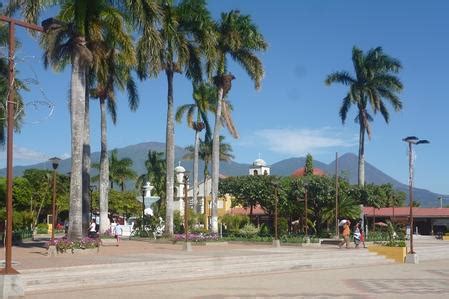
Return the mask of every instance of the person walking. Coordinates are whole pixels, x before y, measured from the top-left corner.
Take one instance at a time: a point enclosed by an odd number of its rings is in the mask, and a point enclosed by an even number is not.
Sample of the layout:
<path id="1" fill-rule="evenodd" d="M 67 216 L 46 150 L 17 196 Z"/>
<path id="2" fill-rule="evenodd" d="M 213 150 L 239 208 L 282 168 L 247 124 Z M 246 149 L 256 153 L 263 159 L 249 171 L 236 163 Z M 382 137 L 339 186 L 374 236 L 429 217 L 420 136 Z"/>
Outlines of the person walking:
<path id="1" fill-rule="evenodd" d="M 339 248 L 340 248 L 344 245 L 342 244 L 346 244 L 346 248 L 349 249 L 349 245 L 350 227 L 350 222 L 348 219 L 347 221 L 343 226 L 343 234 L 342 232 L 343 239 L 341 243 L 339 244 Z"/>
<path id="2" fill-rule="evenodd" d="M 354 238 L 355 248 L 358 248 L 360 244 L 361 240 L 361 235 L 362 235 L 360 227 L 360 223 L 357 223 L 354 230 Z"/>
<path id="3" fill-rule="evenodd" d="M 114 233 L 116 240 L 117 241 L 116 246 L 119 246 L 120 241 L 120 237 L 122 234 L 122 228 L 120 224 L 120 222 L 119 224 L 117 220 L 116 225 L 114 229 Z"/>

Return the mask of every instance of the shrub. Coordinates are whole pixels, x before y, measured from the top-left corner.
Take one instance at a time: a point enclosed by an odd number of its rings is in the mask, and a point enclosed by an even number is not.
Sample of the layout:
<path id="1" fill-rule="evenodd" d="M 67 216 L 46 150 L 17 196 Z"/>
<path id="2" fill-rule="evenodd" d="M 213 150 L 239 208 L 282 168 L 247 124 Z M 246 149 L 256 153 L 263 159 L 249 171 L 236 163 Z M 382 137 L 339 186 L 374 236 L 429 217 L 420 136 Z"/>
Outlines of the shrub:
<path id="1" fill-rule="evenodd" d="M 244 227 L 239 230 L 239 234 L 244 237 L 248 238 L 252 238 L 256 236 L 259 232 L 259 229 L 252 224 L 249 223 L 244 226 Z"/>
<path id="2" fill-rule="evenodd" d="M 270 229 L 265 223 L 263 223 L 260 228 L 259 232 L 259 236 L 264 237 L 271 236 Z"/>
<path id="3" fill-rule="evenodd" d="M 195 242 L 215 241 L 217 241 L 219 239 L 217 234 L 211 233 L 212 234 L 194 233 L 188 233 L 187 237 L 188 239 L 188 241 Z M 174 237 L 173 241 L 185 241 L 185 234 L 175 234 Z"/>
<path id="4" fill-rule="evenodd" d="M 37 229 L 37 233 L 40 234 L 47 234 L 48 232 L 48 225 L 44 223 L 39 223 L 36 228 Z"/>
<path id="5" fill-rule="evenodd" d="M 46 245 L 47 249 L 50 245 L 52 245 L 56 246 L 56 250 L 60 253 L 64 253 L 70 251 L 72 254 L 74 251 L 74 249 L 85 249 L 98 248 L 101 242 L 99 238 L 93 239 L 95 238 L 84 237 L 86 238 L 84 238 L 80 240 L 72 240 L 65 238 L 60 238 L 56 239 L 52 242 L 53 241 L 49 241 Z"/>
<path id="6" fill-rule="evenodd" d="M 221 216 L 221 221 L 225 226 L 227 231 L 234 232 L 236 232 L 246 224 L 250 222 L 248 216 L 246 215 L 233 215 L 227 214 L 222 217 Z"/>

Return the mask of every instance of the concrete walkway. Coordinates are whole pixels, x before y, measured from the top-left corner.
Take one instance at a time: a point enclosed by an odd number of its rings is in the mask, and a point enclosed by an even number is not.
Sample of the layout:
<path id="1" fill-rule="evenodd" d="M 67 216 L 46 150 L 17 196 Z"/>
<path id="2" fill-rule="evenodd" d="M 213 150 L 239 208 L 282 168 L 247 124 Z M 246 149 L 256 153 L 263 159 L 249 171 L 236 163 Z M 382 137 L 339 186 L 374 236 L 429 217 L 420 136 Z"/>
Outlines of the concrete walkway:
<path id="1" fill-rule="evenodd" d="M 103 246 L 99 253 L 78 255 L 64 254 L 53 257 L 47 257 L 45 248 L 37 246 L 43 243 L 29 243 L 13 249 L 14 268 L 20 271 L 26 286 L 25 290 L 27 298 L 60 298 L 61 294 L 66 298 L 78 298 L 82 296 L 95 296 L 99 298 L 164 298 L 254 298 L 273 297 L 277 298 L 290 297 L 297 298 L 315 296 L 322 298 L 333 297 L 341 293 L 345 297 L 369 297 L 376 296 L 396 298 L 403 293 L 405 297 L 416 296 L 449 297 L 448 271 L 449 242 L 429 239 L 415 241 L 415 249 L 423 258 L 423 262 L 418 265 L 395 264 L 391 261 L 367 252 L 367 249 L 339 249 L 335 246 L 311 247 L 287 246 L 276 248 L 266 245 L 227 244 L 210 246 L 193 246 L 193 252 L 182 251 L 182 243 L 177 245 L 124 240 L 119 246 Z M 428 293 L 416 290 L 417 286 Z"/>

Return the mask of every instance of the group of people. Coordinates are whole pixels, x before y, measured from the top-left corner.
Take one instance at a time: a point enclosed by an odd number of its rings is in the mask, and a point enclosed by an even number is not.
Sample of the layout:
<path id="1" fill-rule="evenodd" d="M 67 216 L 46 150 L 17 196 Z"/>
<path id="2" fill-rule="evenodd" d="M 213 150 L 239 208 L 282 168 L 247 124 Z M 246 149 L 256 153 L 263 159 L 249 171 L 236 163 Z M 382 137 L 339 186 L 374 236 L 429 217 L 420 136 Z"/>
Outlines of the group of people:
<path id="1" fill-rule="evenodd" d="M 117 241 L 116 246 L 119 246 L 120 240 L 120 238 L 123 232 L 123 230 L 119 222 L 117 221 L 115 221 L 115 226 L 113 226 L 113 231 L 112 231 L 116 240 Z M 91 224 L 89 228 L 88 235 L 91 238 L 96 238 L 98 237 L 97 230 L 97 224 L 95 219 L 92 219 L 92 220 Z"/>
<path id="2" fill-rule="evenodd" d="M 339 244 L 339 248 L 343 248 L 341 247 L 346 244 L 346 248 L 349 249 L 350 247 L 350 237 L 351 229 L 350 227 L 351 223 L 348 219 L 343 225 L 342 233 L 343 239 Z M 360 243 L 362 243 L 364 248 L 366 248 L 365 243 L 363 229 L 360 222 L 357 222 L 355 227 L 354 230 L 354 235 L 353 233 L 354 238 L 355 248 L 359 247 Z"/>

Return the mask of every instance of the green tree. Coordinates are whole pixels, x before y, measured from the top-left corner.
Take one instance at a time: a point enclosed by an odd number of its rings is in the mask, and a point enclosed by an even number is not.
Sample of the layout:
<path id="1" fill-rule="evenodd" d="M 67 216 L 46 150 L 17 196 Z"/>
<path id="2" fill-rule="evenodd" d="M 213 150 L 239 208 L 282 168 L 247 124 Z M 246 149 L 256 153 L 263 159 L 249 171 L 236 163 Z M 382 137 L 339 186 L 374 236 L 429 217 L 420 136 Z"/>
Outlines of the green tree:
<path id="1" fill-rule="evenodd" d="M 260 88 L 260 82 L 264 74 L 262 63 L 256 55 L 256 52 L 267 50 L 267 44 L 263 37 L 249 16 L 240 15 L 240 12 L 234 10 L 227 13 L 222 13 L 220 21 L 216 25 L 218 40 L 215 59 L 211 63 L 216 68 L 216 75 L 214 78 L 214 82 L 218 89 L 218 95 L 217 108 L 215 114 L 215 123 L 213 137 L 212 166 L 212 232 L 218 232 L 217 198 L 219 185 L 219 155 L 220 149 L 219 144 L 222 112 L 224 99 L 231 88 L 231 82 L 235 77 L 228 73 L 227 66 L 228 56 L 240 64 L 246 72 L 255 83 L 256 88 Z"/>
<path id="2" fill-rule="evenodd" d="M 118 154 L 118 150 L 114 149 L 111 153 L 109 163 L 110 173 L 109 171 L 111 186 L 112 190 L 115 182 L 120 188 L 122 192 L 125 190 L 125 184 L 127 180 L 132 180 L 137 178 L 137 173 L 132 169 L 133 161 L 129 158 L 125 158 L 119 159 Z"/>
<path id="3" fill-rule="evenodd" d="M 99 99 L 101 116 L 101 140 L 100 163 L 100 182 L 99 186 L 100 202 L 100 233 L 104 233 L 108 228 L 108 203 L 109 173 L 106 124 L 106 103 L 114 125 L 117 119 L 116 108 L 116 89 L 122 91 L 126 89 L 128 96 L 128 105 L 133 112 L 137 109 L 139 101 L 136 85 L 130 73 L 136 64 L 136 59 L 131 38 L 125 30 L 120 30 L 121 26 L 117 26 L 116 32 L 109 32 L 104 41 L 95 43 L 97 51 L 92 50 L 94 59 L 94 63 L 97 67 L 95 72 L 96 86 L 91 92 L 92 97 Z M 123 23 L 124 19 L 120 14 L 115 21 L 118 25 Z"/>
<path id="4" fill-rule="evenodd" d="M 207 115 L 208 112 L 214 109 L 216 98 L 216 89 L 213 85 L 206 83 L 202 83 L 198 84 L 194 84 L 193 98 L 195 103 L 191 104 L 186 104 L 178 107 L 175 117 L 177 122 L 181 122 L 183 116 L 186 113 L 187 125 L 195 131 L 193 158 L 193 198 L 194 210 L 198 212 L 198 203 L 197 199 L 198 189 L 198 178 L 200 137 L 200 133 L 205 127 L 206 131 L 205 139 L 210 140 L 211 131 Z M 196 113 L 196 121 L 194 121 L 195 117 Z"/>
<path id="5" fill-rule="evenodd" d="M 8 57 L 0 56 L 0 146 L 4 146 L 6 139 L 6 135 L 5 133 L 7 126 L 6 122 L 7 118 L 7 98 L 9 94 L 9 87 L 8 78 L 9 68 Z M 16 133 L 20 132 L 20 129 L 24 115 L 25 116 L 23 99 L 20 92 L 28 90 L 27 86 L 23 82 L 18 79 L 18 73 L 16 70 L 14 81 L 14 94 L 15 108 L 14 127 Z M 8 41 L 8 28 L 5 23 L 0 23 L 0 47 L 7 47 Z M 17 40 L 15 45 L 20 46 L 20 44 Z M 3 14 L 1 10 L 0 9 L 0 14 Z"/>
<path id="6" fill-rule="evenodd" d="M 374 113 L 380 112 L 386 122 L 389 123 L 389 113 L 384 102 L 389 102 L 396 112 L 402 109 L 402 103 L 397 94 L 403 89 L 403 85 L 396 75 L 402 67 L 400 62 L 384 53 L 381 47 L 371 49 L 365 54 L 355 46 L 352 51 L 352 59 L 355 73 L 355 77 L 348 72 L 344 71 L 334 72 L 327 76 L 325 83 L 328 85 L 335 83 L 343 84 L 349 87 L 349 91 L 343 99 L 343 102 L 339 112 L 342 122 L 345 123 L 349 109 L 353 105 L 357 107 L 358 111 L 355 122 L 359 124 L 359 143 L 358 166 L 358 184 L 362 187 L 365 183 L 365 170 L 364 166 L 365 140 L 365 132 L 371 140 L 371 129 L 370 124 L 373 120 L 372 116 L 368 111 L 368 105 L 371 107 Z"/>
<path id="7" fill-rule="evenodd" d="M 207 179 L 209 178 L 209 165 L 211 161 L 212 157 L 212 139 L 205 138 L 204 141 L 200 139 L 199 151 L 198 155 L 200 160 L 204 161 L 203 176 L 204 188 L 206 188 Z M 233 152 L 232 147 L 229 143 L 224 143 L 225 137 L 220 135 L 220 161 L 231 161 L 234 157 L 232 153 Z M 188 160 L 192 160 L 194 156 L 194 150 L 195 152 L 194 146 L 189 146 L 185 148 L 187 152 L 183 158 Z M 205 208 L 206 206 L 205 197 L 203 204 Z M 206 194 L 206 190 L 204 190 L 203 194 Z"/>
<path id="8" fill-rule="evenodd" d="M 147 159 L 145 162 L 145 168 L 147 169 L 147 173 L 139 176 L 136 183 L 136 187 L 139 191 L 145 184 L 148 180 L 154 188 L 152 193 L 160 196 L 159 205 L 160 205 L 165 197 L 165 187 L 166 167 L 164 153 L 150 150 L 149 149 Z"/>
<path id="9" fill-rule="evenodd" d="M 313 158 L 311 154 L 309 152 L 306 157 L 305 170 L 305 174 L 306 176 L 313 175 Z"/>
<path id="10" fill-rule="evenodd" d="M 161 71 L 165 72 L 168 86 L 167 95 L 166 149 L 166 163 L 167 167 L 166 178 L 166 234 L 173 235 L 173 201 L 174 179 L 174 159 L 175 155 L 174 148 L 174 109 L 173 86 L 174 73 L 185 73 L 186 77 L 198 83 L 201 79 L 201 74 L 200 57 L 201 51 L 212 48 L 213 35 L 212 26 L 212 22 L 204 0 L 182 0 L 177 5 L 171 0 L 163 2 L 161 6 L 162 12 L 162 16 L 159 33 L 162 42 L 159 53 L 148 53 L 149 47 L 137 47 L 139 62 L 138 72 L 141 78 L 145 78 L 149 75 L 157 74 Z"/>

